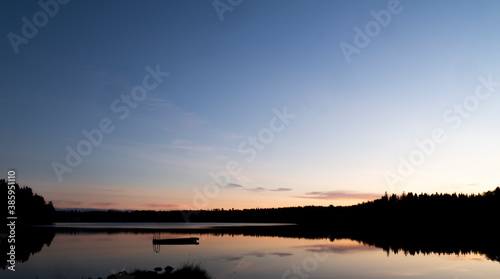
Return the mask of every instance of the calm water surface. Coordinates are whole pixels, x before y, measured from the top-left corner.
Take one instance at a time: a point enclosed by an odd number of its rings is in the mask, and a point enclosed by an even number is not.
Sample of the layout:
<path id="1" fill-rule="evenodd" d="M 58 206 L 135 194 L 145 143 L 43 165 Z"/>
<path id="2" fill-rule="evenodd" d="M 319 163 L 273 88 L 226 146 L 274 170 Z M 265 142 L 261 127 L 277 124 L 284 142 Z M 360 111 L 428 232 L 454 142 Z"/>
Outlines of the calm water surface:
<path id="1" fill-rule="evenodd" d="M 161 232 L 161 238 L 199 237 L 199 245 L 162 245 L 158 254 L 153 249 L 152 242 L 153 232 L 110 232 L 57 232 L 49 245 L 44 245 L 40 251 L 31 255 L 25 263 L 17 263 L 15 272 L 4 270 L 0 271 L 0 278 L 96 278 L 100 277 L 105 278 L 110 274 L 124 269 L 129 271 L 138 268 L 151 270 L 155 267 L 178 266 L 188 261 L 202 264 L 214 278 L 378 278 L 500 278 L 500 262 L 490 260 L 479 254 L 455 255 L 423 254 L 411 255 L 388 253 L 384 250 L 348 239 L 315 239 L 262 236 L 229 235 L 190 233 L 175 233 Z M 129 227 L 142 228 L 199 226 L 201 224 L 122 224 L 79 224 L 80 227 Z"/>

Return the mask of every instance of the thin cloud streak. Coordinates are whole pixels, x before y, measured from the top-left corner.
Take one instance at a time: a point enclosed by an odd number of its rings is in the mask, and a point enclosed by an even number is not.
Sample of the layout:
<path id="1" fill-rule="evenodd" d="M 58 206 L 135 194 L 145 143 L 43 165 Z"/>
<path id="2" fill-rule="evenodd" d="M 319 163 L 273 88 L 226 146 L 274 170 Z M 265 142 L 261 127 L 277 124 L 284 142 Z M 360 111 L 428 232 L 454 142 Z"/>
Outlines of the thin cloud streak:
<path id="1" fill-rule="evenodd" d="M 111 202 L 94 202 L 96 203 L 92 203 L 89 205 L 101 207 L 105 207 L 115 205 L 115 203 Z"/>
<path id="2" fill-rule="evenodd" d="M 255 192 L 261 192 L 266 191 L 266 189 L 262 187 L 258 187 L 254 188 L 245 188 L 245 190 Z"/>
<path id="3" fill-rule="evenodd" d="M 280 257 L 290 256 L 294 255 L 292 253 L 280 252 L 274 252 L 269 254 L 272 255 Z"/>
<path id="4" fill-rule="evenodd" d="M 55 207 L 57 207 L 62 204 L 67 205 L 73 206 L 77 206 L 82 204 L 83 203 L 79 201 L 63 200 L 53 200 L 53 204 L 58 206 Z"/>
<path id="5" fill-rule="evenodd" d="M 200 145 L 190 141 L 181 139 L 177 139 L 172 141 L 172 147 L 178 149 L 182 149 L 190 151 L 207 152 L 214 152 L 213 148 L 206 146 Z"/>
<path id="6" fill-rule="evenodd" d="M 294 189 L 288 188 L 284 188 L 282 187 L 274 189 L 268 189 L 264 187 L 246 188 L 240 184 L 234 183 L 229 183 L 224 186 L 224 187 L 229 188 L 240 188 L 247 191 L 256 192 L 262 192 L 266 191 L 275 192 L 280 192 L 291 191 Z"/>
<path id="7" fill-rule="evenodd" d="M 180 204 L 167 204 L 151 203 L 147 203 L 146 206 L 152 208 L 164 208 L 166 209 L 177 208 L 185 206 L 186 205 Z"/>
<path id="8" fill-rule="evenodd" d="M 100 191 L 111 192 L 121 193 L 138 194 L 143 194 L 144 192 L 137 191 L 125 190 L 114 190 L 108 189 L 110 190 L 102 190 Z"/>
<path id="9" fill-rule="evenodd" d="M 310 199 L 331 200 L 372 200 L 380 198 L 381 196 L 380 194 L 370 193 L 361 193 L 349 191 L 343 191 L 340 190 L 336 191 L 317 191 L 304 193 L 306 194 L 302 196 L 294 196 L 300 198 Z"/>
<path id="10" fill-rule="evenodd" d="M 285 188 L 279 187 L 281 188 L 273 189 L 268 190 L 270 191 L 277 192 L 291 191 L 294 189 L 290 188 Z"/>

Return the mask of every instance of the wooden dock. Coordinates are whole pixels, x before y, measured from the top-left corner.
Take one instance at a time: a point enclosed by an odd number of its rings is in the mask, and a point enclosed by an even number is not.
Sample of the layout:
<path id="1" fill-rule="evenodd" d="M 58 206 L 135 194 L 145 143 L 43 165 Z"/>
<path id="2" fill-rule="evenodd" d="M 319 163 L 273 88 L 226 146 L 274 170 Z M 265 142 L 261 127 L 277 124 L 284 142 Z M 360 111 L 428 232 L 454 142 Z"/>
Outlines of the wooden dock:
<path id="1" fill-rule="evenodd" d="M 154 238 L 153 240 L 153 244 L 164 245 L 198 245 L 199 238 L 195 237 L 192 237 L 188 238 L 182 238 L 164 239 Z"/>

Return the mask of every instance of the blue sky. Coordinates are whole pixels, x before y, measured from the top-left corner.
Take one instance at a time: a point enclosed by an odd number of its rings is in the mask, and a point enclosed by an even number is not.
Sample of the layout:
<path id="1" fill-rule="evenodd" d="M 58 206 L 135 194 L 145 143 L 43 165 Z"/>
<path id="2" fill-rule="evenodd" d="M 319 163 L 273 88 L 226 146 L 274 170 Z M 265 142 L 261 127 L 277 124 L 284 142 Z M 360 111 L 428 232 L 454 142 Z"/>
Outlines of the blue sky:
<path id="1" fill-rule="evenodd" d="M 2 31 L 0 76 L 3 108 L 0 113 L 4 133 L 0 140 L 1 170 L 16 169 L 18 183 L 31 186 L 60 208 L 79 207 L 177 209 L 265 207 L 316 204 L 352 204 L 390 192 L 481 192 L 498 186 L 497 172 L 500 165 L 499 130 L 500 87 L 493 86 L 487 98 L 481 99 L 457 129 L 443 115 L 457 104 L 472 100 L 481 77 L 494 83 L 500 79 L 497 28 L 500 24 L 497 1 L 243 1 L 219 17 L 212 1 L 141 1 L 99 2 L 71 1 L 66 4 L 50 1 L 42 3 L 57 3 L 58 9 L 28 42 L 19 44 L 16 51 L 9 39 L 11 32 L 23 37 L 23 16 L 33 24 L 33 16 L 44 9 L 35 1 L 6 1 L 1 3 Z M 60 182 L 52 166 L 55 161 L 65 165 L 66 145 L 74 149 L 85 137 L 81 131 L 96 129 L 102 119 L 109 119 L 115 127 L 70 173 L 64 173 Z M 169 73 L 122 121 L 110 105 L 142 84 L 148 67 Z M 388 11 L 391 5 L 399 9 L 370 41 L 347 61 L 340 47 L 342 42 L 355 46 L 356 27 L 363 30 L 375 19 L 370 12 Z M 442 129 L 446 137 L 404 178 L 397 169 L 417 148 L 415 141 L 431 137 L 433 129 Z M 250 146 L 248 137 L 268 136 L 271 121 L 284 109 L 293 116 L 278 133 L 274 131 L 262 150 Z M 217 186 L 210 174 L 224 171 L 228 162 L 236 162 L 240 171 L 225 184 Z M 387 183 L 388 172 L 400 176 L 401 184 Z M 241 150 L 255 149 L 254 160 Z"/>

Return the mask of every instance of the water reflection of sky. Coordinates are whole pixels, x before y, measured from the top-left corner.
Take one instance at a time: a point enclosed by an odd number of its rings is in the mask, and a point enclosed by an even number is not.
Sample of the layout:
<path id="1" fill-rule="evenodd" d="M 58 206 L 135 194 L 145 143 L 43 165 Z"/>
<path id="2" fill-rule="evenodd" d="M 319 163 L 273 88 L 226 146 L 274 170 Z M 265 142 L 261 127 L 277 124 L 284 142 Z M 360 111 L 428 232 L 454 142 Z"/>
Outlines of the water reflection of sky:
<path id="1" fill-rule="evenodd" d="M 152 246 L 152 234 L 134 234 L 130 233 L 108 234 L 98 233 L 94 234 L 57 234 L 49 247 L 44 247 L 41 252 L 34 255 L 25 263 L 18 263 L 17 270 L 12 278 L 89 278 L 105 277 L 109 274 L 123 269 L 130 270 L 135 268 L 148 269 L 170 265 L 176 267 L 187 261 L 199 262 L 216 278 L 297 278 L 300 272 L 313 278 L 497 278 L 500 273 L 500 263 L 487 260 L 484 256 L 472 254 L 459 256 L 438 254 L 407 256 L 402 253 L 388 255 L 381 249 L 346 239 L 332 241 L 324 239 L 313 240 L 293 238 L 265 237 L 197 235 L 185 235 L 162 233 L 161 238 L 200 237 L 199 245 L 162 245 L 159 253 L 154 252 Z"/>
<path id="2" fill-rule="evenodd" d="M 229 226 L 233 227 L 254 226 L 265 226 L 282 225 L 286 225 L 285 223 L 281 223 L 277 224 L 273 223 L 225 223 L 203 222 L 195 222 L 191 223 L 181 222 L 167 222 L 163 223 L 153 222 L 150 223 L 146 222 L 136 223 L 138 222 L 126 223 L 128 222 L 106 223 L 93 223 L 95 222 L 87 223 L 83 222 L 73 223 L 56 223 L 53 225 L 43 225 L 38 227 L 56 227 L 60 228 L 64 227 L 71 228 L 116 228 L 149 229 L 176 228 L 196 228 L 219 227 L 225 227 Z"/>

